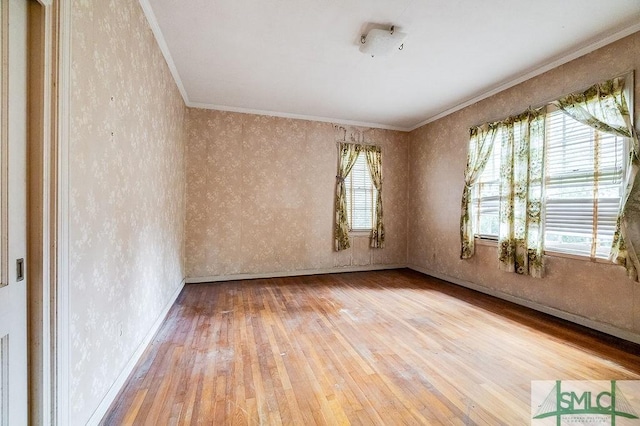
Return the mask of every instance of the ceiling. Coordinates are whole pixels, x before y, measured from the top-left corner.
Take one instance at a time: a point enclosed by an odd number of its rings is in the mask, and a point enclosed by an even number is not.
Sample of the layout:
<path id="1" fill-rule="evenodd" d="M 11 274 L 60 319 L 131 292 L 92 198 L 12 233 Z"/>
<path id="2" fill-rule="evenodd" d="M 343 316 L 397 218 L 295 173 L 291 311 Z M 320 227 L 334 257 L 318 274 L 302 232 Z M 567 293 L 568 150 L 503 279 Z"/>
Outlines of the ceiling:
<path id="1" fill-rule="evenodd" d="M 410 130 L 632 33 L 640 30 L 640 0 L 632 0 L 321 0 L 139 0 L 187 105 L 197 107 L 299 118 L 401 130 Z M 359 52 L 360 36 L 373 25 L 394 26 L 407 34 L 403 49 L 388 57 L 370 57 Z"/>

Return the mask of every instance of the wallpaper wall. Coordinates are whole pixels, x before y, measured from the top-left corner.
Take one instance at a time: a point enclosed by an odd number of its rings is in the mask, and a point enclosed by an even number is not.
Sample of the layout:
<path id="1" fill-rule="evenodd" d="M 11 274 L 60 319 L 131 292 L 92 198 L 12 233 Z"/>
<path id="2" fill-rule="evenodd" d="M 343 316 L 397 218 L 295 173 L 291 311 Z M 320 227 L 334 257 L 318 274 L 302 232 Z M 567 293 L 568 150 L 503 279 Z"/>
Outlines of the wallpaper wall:
<path id="1" fill-rule="evenodd" d="M 380 145 L 383 151 L 383 204 L 386 232 L 386 248 L 370 250 L 368 234 L 352 235 L 352 248 L 338 253 L 333 251 L 333 211 L 337 166 L 337 150 L 333 125 L 326 123 L 197 109 L 187 109 L 187 187 L 186 270 L 189 278 L 293 271 L 376 264 L 406 264 L 408 134 L 394 131 L 371 129 L 364 129 L 364 142 Z"/>
<path id="2" fill-rule="evenodd" d="M 409 133 L 364 128 L 365 143 L 379 144 L 383 150 L 384 201 L 386 249 L 369 249 L 367 234 L 352 234 L 352 248 L 339 253 L 333 251 L 333 210 L 337 156 L 334 127 L 326 123 L 186 108 L 137 1 L 121 0 L 72 0 L 72 66 L 71 133 L 69 167 L 70 181 L 70 405 L 72 424 L 86 424 L 184 277 L 205 277 L 342 268 L 350 266 L 410 264 L 432 273 L 466 281 L 640 334 L 640 286 L 627 279 L 623 267 L 559 257 L 547 257 L 547 278 L 537 280 L 498 271 L 495 247 L 479 245 L 473 260 L 459 261 L 459 227 L 460 199 L 470 126 L 503 118 L 528 107 L 640 67 L 640 32 Z M 640 84 L 636 84 L 636 123 L 640 109 Z"/>
<path id="3" fill-rule="evenodd" d="M 102 400 L 183 279 L 184 211 L 184 118 L 185 106 L 137 1 L 123 0 L 75 0 L 72 4 L 72 67 L 71 132 L 69 165 L 70 181 L 70 365 L 70 407 L 72 424 L 84 425 Z"/>
<path id="4" fill-rule="evenodd" d="M 605 324 L 609 324 L 640 335 L 640 286 L 627 278 L 624 268 L 606 263 L 597 263 L 560 257 L 546 256 L 546 278 L 535 279 L 499 271 L 495 246 L 476 245 L 476 256 L 469 260 L 459 260 L 460 241 L 459 232 L 460 205 L 469 134 L 468 130 L 471 126 L 503 118 L 562 95 L 583 89 L 597 82 L 620 75 L 631 70 L 640 70 L 640 32 L 630 36 L 418 129 L 411 133 L 409 163 L 411 196 L 409 200 L 409 263 L 430 272 L 470 282 L 504 293 L 538 303 Z M 635 115 L 637 124 L 640 111 L 640 85 L 636 80 L 635 91 Z"/>

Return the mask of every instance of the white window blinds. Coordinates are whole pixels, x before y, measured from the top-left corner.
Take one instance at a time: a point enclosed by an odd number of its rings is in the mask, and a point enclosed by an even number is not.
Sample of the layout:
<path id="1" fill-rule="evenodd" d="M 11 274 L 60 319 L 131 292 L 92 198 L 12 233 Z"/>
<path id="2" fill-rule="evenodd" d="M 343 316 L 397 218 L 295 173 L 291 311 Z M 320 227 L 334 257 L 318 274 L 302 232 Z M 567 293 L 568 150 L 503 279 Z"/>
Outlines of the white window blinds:
<path id="1" fill-rule="evenodd" d="M 500 147 L 501 133 L 499 130 L 494 141 L 496 141 L 486 165 L 483 171 L 474 187 L 472 210 L 475 234 L 484 238 L 493 239 L 497 239 L 499 228 L 500 161 Z"/>
<path id="2" fill-rule="evenodd" d="M 618 212 L 624 188 L 625 161 L 628 150 L 626 139 L 596 130 L 575 120 L 558 109 L 547 114 L 546 121 L 545 151 L 544 226 L 545 251 L 559 252 L 595 258 L 608 258 L 611 246 Z M 494 147 L 486 166 L 474 187 L 472 195 L 474 234 L 482 238 L 497 239 L 499 231 L 500 143 L 501 137 L 499 132 L 496 136 Z"/>
<path id="3" fill-rule="evenodd" d="M 349 225 L 351 230 L 371 230 L 373 227 L 373 222 L 377 193 L 371 179 L 370 172 L 367 163 L 365 154 L 360 153 L 353 167 L 346 180 L 347 198 L 347 209 Z"/>
<path id="4" fill-rule="evenodd" d="M 625 151 L 625 139 L 611 134 L 600 132 L 577 121 L 558 110 L 548 114 L 546 125 L 545 239 L 545 250 L 593 257 L 607 258 L 610 250 L 623 188 Z"/>

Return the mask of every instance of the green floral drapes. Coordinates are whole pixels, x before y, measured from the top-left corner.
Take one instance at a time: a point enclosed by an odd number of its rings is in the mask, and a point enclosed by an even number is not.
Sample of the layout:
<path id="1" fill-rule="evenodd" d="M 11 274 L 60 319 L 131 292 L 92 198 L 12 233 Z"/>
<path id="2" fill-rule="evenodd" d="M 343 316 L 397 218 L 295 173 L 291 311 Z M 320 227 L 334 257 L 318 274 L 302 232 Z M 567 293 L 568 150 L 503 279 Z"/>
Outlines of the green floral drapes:
<path id="1" fill-rule="evenodd" d="M 498 126 L 493 124 L 481 127 L 477 127 L 470 129 L 470 141 L 469 150 L 465 172 L 465 186 L 463 192 L 461 204 L 460 234 L 461 236 L 461 259 L 466 259 L 472 257 L 475 250 L 473 230 L 473 225 L 471 215 L 471 198 L 473 185 L 474 185 L 484 169 L 492 151 Z"/>
<path id="2" fill-rule="evenodd" d="M 350 247 L 349 234 L 349 227 L 347 210 L 346 189 L 345 179 L 351 171 L 360 153 L 365 154 L 372 181 L 377 193 L 373 227 L 370 236 L 370 247 L 375 248 L 384 248 L 385 236 L 383 219 L 382 198 L 382 161 L 381 148 L 377 146 L 348 143 L 339 143 L 339 159 L 336 188 L 334 245 L 337 252 Z"/>
<path id="3" fill-rule="evenodd" d="M 474 253 L 474 238 L 472 224 L 470 199 L 472 188 L 482 172 L 491 154 L 492 149 L 500 149 L 501 161 L 500 178 L 501 182 L 500 189 L 499 241 L 498 252 L 500 268 L 506 271 L 537 277 L 543 276 L 543 245 L 542 206 L 544 166 L 545 109 L 527 111 L 520 115 L 482 127 L 470 129 L 470 143 L 461 208 L 461 259 L 471 258 Z M 496 141 L 497 133 L 501 135 L 500 144 Z"/>
<path id="4" fill-rule="evenodd" d="M 543 245 L 542 208 L 545 120 L 546 110 L 528 110 L 519 116 L 510 118 L 499 124 L 502 136 L 501 149 L 499 238 L 498 253 L 500 269 L 510 272 L 537 277 L 543 277 Z"/>
<path id="5" fill-rule="evenodd" d="M 499 250 L 500 269 L 541 278 L 544 271 L 543 262 L 543 237 L 542 210 L 544 167 L 545 108 L 528 112 L 494 124 L 502 136 L 501 143 L 501 169 Z M 552 103 L 577 121 L 602 131 L 630 139 L 631 146 L 626 173 L 626 190 L 622 199 L 610 259 L 625 266 L 629 277 L 637 281 L 640 268 L 640 179 L 640 151 L 637 131 L 634 126 L 624 94 L 625 77 L 619 77 L 593 86 L 581 93 L 571 94 Z M 469 209 L 470 191 L 482 170 L 491 151 L 482 145 L 491 134 L 482 134 L 472 128 L 463 197 L 461 224 L 461 259 L 473 256 L 473 239 Z"/>
<path id="6" fill-rule="evenodd" d="M 640 166 L 640 156 L 638 148 L 638 136 L 632 122 L 624 92 L 625 78 L 619 77 L 593 86 L 583 92 L 567 96 L 554 102 L 562 111 L 578 121 L 601 131 L 629 138 L 631 142 L 631 146 L 626 175 L 626 189 L 621 205 L 610 256 L 611 260 L 625 266 L 629 277 L 637 281 L 640 264 L 637 251 L 640 247 L 640 181 L 637 177 Z"/>
<path id="7" fill-rule="evenodd" d="M 382 197 L 382 178 L 381 149 L 377 146 L 365 146 L 363 147 L 373 184 L 377 192 L 376 202 L 373 227 L 370 236 L 370 246 L 373 248 L 384 248 L 385 234 L 383 220 Z"/>
<path id="8" fill-rule="evenodd" d="M 335 250 L 340 251 L 350 247 L 349 236 L 348 237 L 349 228 L 347 212 L 347 205 L 345 180 L 353 167 L 362 148 L 361 144 L 339 143 L 339 153 L 336 191 L 335 210 L 335 230 L 334 234 L 335 244 Z"/>

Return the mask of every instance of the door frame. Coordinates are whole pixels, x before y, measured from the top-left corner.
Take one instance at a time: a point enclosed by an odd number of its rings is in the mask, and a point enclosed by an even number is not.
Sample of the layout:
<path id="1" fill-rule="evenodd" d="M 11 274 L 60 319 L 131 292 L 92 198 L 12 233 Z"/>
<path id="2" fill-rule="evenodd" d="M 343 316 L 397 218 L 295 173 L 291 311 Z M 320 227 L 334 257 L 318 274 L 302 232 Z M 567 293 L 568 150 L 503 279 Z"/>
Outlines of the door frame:
<path id="1" fill-rule="evenodd" d="M 29 372 L 29 424 L 68 425 L 70 420 L 69 381 L 69 319 L 68 296 L 69 285 L 68 232 L 69 228 L 68 151 L 70 130 L 71 20 L 71 0 L 36 0 L 29 3 L 30 63 L 29 77 L 30 81 L 29 106 L 28 160 L 27 167 L 28 181 L 27 270 L 30 277 L 28 296 Z"/>
<path id="2" fill-rule="evenodd" d="M 45 188 L 50 165 L 47 159 L 49 155 L 51 124 L 51 72 L 51 44 L 49 40 L 51 33 L 48 7 L 40 1 L 25 0 L 28 12 L 27 27 L 27 79 L 28 83 L 27 104 L 27 210 L 27 242 L 26 265 L 28 281 L 27 291 L 28 397 L 30 402 L 28 415 L 30 424 L 44 424 L 46 410 L 50 407 L 49 375 L 44 373 L 49 369 L 51 345 L 49 328 L 50 304 L 45 302 L 48 298 L 50 275 L 49 261 L 45 248 L 51 235 L 47 229 L 49 210 L 47 199 L 50 195 Z"/>

